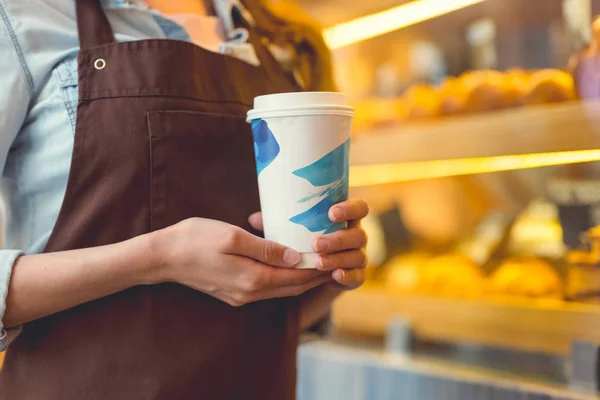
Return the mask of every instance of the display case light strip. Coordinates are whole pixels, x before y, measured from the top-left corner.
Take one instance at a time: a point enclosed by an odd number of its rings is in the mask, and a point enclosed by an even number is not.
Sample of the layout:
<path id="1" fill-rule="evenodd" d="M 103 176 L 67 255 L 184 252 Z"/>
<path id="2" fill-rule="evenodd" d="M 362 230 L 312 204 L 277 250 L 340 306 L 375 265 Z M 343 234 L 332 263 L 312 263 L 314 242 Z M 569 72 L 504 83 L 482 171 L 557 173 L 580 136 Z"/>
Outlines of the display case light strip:
<path id="1" fill-rule="evenodd" d="M 324 34 L 325 39 L 329 47 L 333 49 L 345 46 L 403 28 L 412 25 L 485 1 L 486 0 L 417 0 L 380 12 L 362 17 L 325 29 Z"/>
<path id="2" fill-rule="evenodd" d="M 545 153 L 457 159 L 413 162 L 404 162 L 385 164 L 350 166 L 350 187 L 360 187 L 436 178 L 497 172 L 570 164 L 600 161 L 600 150 L 593 150 L 585 150 Z"/>

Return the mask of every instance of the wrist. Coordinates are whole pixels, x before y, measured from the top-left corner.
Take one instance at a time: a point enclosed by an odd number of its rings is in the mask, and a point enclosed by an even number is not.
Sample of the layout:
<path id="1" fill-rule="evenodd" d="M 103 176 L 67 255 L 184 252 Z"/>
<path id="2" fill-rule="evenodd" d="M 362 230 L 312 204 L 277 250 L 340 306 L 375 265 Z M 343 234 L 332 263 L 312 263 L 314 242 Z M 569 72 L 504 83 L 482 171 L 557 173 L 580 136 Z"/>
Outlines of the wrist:
<path id="1" fill-rule="evenodd" d="M 163 230 L 158 230 L 132 239 L 136 248 L 137 258 L 139 267 L 137 276 L 138 284 L 145 285 L 153 285 L 169 281 L 168 264 L 166 261 L 168 258 L 165 254 L 166 245 Z"/>

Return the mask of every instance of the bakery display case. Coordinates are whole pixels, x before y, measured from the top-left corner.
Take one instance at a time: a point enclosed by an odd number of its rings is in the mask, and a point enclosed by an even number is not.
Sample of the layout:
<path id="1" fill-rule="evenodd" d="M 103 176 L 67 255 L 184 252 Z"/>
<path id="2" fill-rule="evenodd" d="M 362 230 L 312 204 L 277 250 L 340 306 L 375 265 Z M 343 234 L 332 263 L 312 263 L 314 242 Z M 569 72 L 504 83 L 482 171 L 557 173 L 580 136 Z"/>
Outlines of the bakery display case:
<path id="1" fill-rule="evenodd" d="M 353 195 L 367 199 L 373 211 L 364 225 L 370 236 L 368 278 L 364 286 L 341 297 L 333 307 L 330 335 L 301 349 L 300 396 L 305 398 L 426 399 L 599 398 L 600 377 L 600 216 L 600 23 L 592 17 L 600 12 L 600 1 L 521 0 L 376 2 L 369 5 L 336 1 L 314 2 L 307 0 L 300 3 L 326 26 L 325 36 L 333 51 L 338 85 L 350 96 L 357 111 L 351 150 L 350 184 Z M 354 395 L 328 371 L 327 383 L 311 371 L 321 364 L 353 376 Z M 321 379 L 323 392 L 305 389 Z"/>

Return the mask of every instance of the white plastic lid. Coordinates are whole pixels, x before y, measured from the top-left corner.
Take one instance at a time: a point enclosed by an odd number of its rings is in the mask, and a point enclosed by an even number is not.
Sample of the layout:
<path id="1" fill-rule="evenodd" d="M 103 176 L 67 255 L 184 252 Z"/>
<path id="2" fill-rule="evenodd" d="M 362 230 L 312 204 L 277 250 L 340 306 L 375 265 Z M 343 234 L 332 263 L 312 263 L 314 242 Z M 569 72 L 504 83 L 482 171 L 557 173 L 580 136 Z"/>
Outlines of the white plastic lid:
<path id="1" fill-rule="evenodd" d="M 248 120 L 252 120 L 258 118 L 271 117 L 310 115 L 342 115 L 352 117 L 355 115 L 354 110 L 348 103 L 347 97 L 344 93 L 336 92 L 294 92 L 292 93 L 285 93 L 259 96 L 254 99 L 254 109 L 248 112 Z"/>

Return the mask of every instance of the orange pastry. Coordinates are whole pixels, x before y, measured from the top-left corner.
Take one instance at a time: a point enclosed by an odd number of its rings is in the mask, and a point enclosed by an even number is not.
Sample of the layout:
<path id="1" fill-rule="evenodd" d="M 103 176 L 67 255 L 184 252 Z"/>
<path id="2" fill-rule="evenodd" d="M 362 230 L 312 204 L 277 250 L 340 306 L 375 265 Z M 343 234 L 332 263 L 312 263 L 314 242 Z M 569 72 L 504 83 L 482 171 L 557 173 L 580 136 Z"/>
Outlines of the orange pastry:
<path id="1" fill-rule="evenodd" d="M 541 259 L 533 258 L 514 258 L 506 261 L 494 272 L 490 279 L 487 289 L 490 293 L 496 294 L 534 298 L 561 298 L 563 293 L 563 284 L 558 274 L 551 264 Z"/>
<path id="2" fill-rule="evenodd" d="M 477 71 L 465 74 L 462 79 L 466 92 L 465 108 L 467 112 L 472 113 L 482 112 L 500 109 L 507 107 L 504 78 L 503 74 L 497 71 L 486 70 L 484 71 Z"/>
<path id="3" fill-rule="evenodd" d="M 512 69 L 505 72 L 504 76 L 505 94 L 505 102 L 507 107 L 518 107 L 524 105 L 529 88 L 528 86 L 530 74 L 521 69 Z"/>
<path id="4" fill-rule="evenodd" d="M 387 287 L 392 291 L 401 292 L 412 292 L 418 290 L 422 279 L 423 268 L 430 256 L 425 253 L 414 252 L 400 255 L 392 259 L 388 264 L 385 279 Z"/>
<path id="5" fill-rule="evenodd" d="M 415 85 L 407 90 L 404 94 L 403 98 L 406 106 L 406 119 L 411 121 L 428 119 L 440 116 L 440 97 L 438 91 L 426 85 Z"/>
<path id="6" fill-rule="evenodd" d="M 457 115 L 465 112 L 466 94 L 465 86 L 464 85 L 459 78 L 451 77 L 443 82 L 438 89 L 440 97 L 440 113 L 443 115 Z"/>
<path id="7" fill-rule="evenodd" d="M 433 258 L 426 263 L 423 269 L 420 282 L 419 289 L 424 292 L 429 294 L 445 296 L 470 297 L 479 295 L 484 286 L 484 276 L 481 268 L 467 257 L 457 254 L 450 254 Z"/>
<path id="8" fill-rule="evenodd" d="M 551 69 L 545 69 L 534 72 L 531 77 L 528 87 L 528 93 L 526 97 L 526 104 L 534 105 L 535 104 L 545 104 L 573 100 L 576 98 L 574 81 L 572 75 L 564 71 Z"/>

